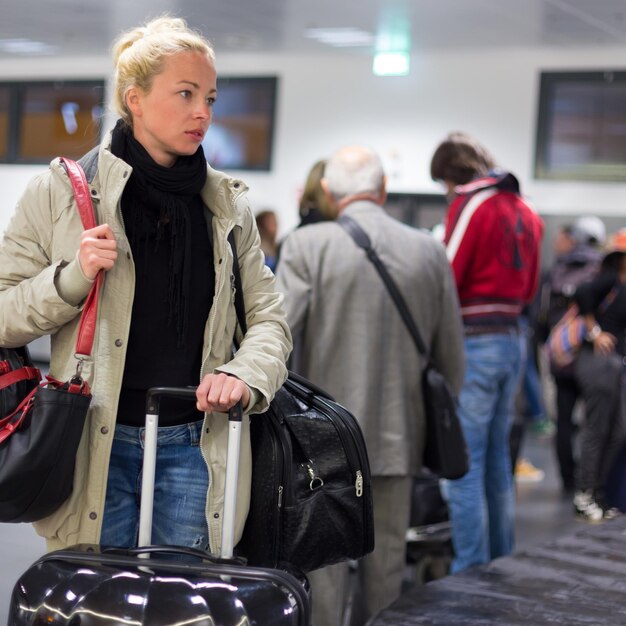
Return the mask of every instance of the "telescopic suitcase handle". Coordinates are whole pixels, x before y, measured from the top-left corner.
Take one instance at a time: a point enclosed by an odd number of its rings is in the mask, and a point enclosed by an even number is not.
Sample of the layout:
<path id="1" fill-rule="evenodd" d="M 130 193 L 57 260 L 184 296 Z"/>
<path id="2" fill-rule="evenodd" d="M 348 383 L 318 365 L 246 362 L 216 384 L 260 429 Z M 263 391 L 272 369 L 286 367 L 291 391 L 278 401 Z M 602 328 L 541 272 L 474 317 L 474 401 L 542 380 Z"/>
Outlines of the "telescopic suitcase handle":
<path id="1" fill-rule="evenodd" d="M 151 543 L 157 440 L 160 400 L 164 396 L 195 399 L 196 387 L 153 387 L 148 390 L 146 397 L 146 415 L 142 480 L 138 545 L 142 547 L 149 546 Z M 228 450 L 227 454 L 223 516 L 222 523 L 222 541 L 221 558 L 231 558 L 234 553 L 234 541 L 236 502 L 241 436 L 242 411 L 241 402 L 229 410 Z"/>

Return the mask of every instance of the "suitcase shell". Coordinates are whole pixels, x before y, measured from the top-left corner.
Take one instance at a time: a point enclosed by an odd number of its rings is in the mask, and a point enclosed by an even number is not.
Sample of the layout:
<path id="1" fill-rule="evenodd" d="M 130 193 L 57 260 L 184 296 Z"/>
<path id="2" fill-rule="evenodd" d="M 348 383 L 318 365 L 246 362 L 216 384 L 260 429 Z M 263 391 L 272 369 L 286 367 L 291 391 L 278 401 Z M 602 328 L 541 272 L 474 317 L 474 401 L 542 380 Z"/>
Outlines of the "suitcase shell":
<path id="1" fill-rule="evenodd" d="M 229 413 L 229 435 L 221 557 L 216 557 L 194 549 L 177 546 L 149 546 L 151 524 L 159 398 L 164 395 L 193 396 L 196 390 L 184 388 L 155 388 L 148 391 L 139 545 L 136 549 L 102 549 L 98 546 L 82 545 L 49 553 L 38 560 L 20 577 L 13 590 L 8 621 L 9 626 L 48 624 L 72 626 L 103 626 L 197 624 L 232 626 L 254 625 L 283 626 L 308 626 L 310 617 L 309 590 L 306 578 L 283 570 L 246 566 L 241 559 L 232 558 L 233 548 L 234 511 L 239 455 L 241 408 Z"/>
<path id="2" fill-rule="evenodd" d="M 247 625 L 305 626 L 308 622 L 308 595 L 301 582 L 288 572 L 243 566 L 232 562 L 212 563 L 202 559 L 206 554 L 188 555 L 175 547 L 145 559 L 130 551 L 110 550 L 100 551 L 99 547 L 85 545 L 47 554 L 32 565 L 16 584 L 12 597 L 8 621 L 9 626 L 54 624 L 68 626 L 123 626 L 145 624 L 149 626 L 169 626 L 183 624 L 238 626 Z"/>

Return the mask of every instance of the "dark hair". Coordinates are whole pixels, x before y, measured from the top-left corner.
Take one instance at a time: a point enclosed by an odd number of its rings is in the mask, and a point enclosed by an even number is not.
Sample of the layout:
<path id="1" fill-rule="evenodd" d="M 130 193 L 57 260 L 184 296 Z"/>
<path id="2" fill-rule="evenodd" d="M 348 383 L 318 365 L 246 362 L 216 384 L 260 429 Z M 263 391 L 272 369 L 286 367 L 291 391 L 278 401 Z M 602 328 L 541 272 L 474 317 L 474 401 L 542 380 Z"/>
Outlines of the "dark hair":
<path id="1" fill-rule="evenodd" d="M 432 179 L 436 181 L 449 181 L 455 184 L 466 184 L 476 177 L 485 176 L 490 170 L 495 168 L 496 164 L 493 158 L 485 148 L 467 134 L 460 132 L 455 132 L 449 134 L 443 142 L 439 144 L 432 157 L 430 169 Z"/>

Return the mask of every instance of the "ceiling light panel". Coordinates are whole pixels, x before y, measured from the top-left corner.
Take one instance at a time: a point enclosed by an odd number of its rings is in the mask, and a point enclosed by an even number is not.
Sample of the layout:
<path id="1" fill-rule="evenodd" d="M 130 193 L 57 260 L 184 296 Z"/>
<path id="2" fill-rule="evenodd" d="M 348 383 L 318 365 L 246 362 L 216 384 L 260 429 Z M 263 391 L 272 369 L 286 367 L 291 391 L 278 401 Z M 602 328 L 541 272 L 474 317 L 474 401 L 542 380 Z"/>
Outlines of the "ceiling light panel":
<path id="1" fill-rule="evenodd" d="M 374 45 L 375 37 L 372 33 L 353 27 L 341 27 L 339 28 L 310 28 L 305 31 L 306 36 L 321 43 L 335 47 L 361 47 Z"/>

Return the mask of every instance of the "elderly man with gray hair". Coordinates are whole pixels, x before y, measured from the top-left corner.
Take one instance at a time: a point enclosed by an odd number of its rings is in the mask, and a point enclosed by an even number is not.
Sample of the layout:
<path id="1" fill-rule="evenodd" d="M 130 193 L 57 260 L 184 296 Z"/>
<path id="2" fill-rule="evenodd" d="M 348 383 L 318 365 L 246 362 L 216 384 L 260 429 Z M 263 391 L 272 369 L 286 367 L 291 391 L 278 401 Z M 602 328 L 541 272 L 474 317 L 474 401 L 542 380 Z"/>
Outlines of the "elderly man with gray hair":
<path id="1" fill-rule="evenodd" d="M 363 605 L 353 609 L 361 612 L 351 624 L 363 624 L 400 595 L 405 563 L 405 535 L 409 522 L 412 478 L 421 469 L 425 427 L 420 374 L 425 364 L 374 266 L 339 223 L 323 222 L 293 231 L 283 243 L 277 275 L 279 289 L 285 294 L 285 305 L 295 344 L 293 369 L 329 392 L 355 415 L 363 430 L 371 463 L 376 548 L 360 562 L 358 577 Z M 386 193 L 384 169 L 377 154 L 366 147 L 352 146 L 339 149 L 328 161 L 322 183 L 339 214 L 351 217 L 370 237 L 372 245 L 400 289 L 437 367 L 446 377 L 456 393 L 463 379 L 463 342 L 456 288 L 443 246 L 426 233 L 395 220 L 383 209 Z M 340 626 L 348 593 L 348 567 L 344 563 L 310 573 L 313 596 L 313 621 L 315 626 Z"/>

